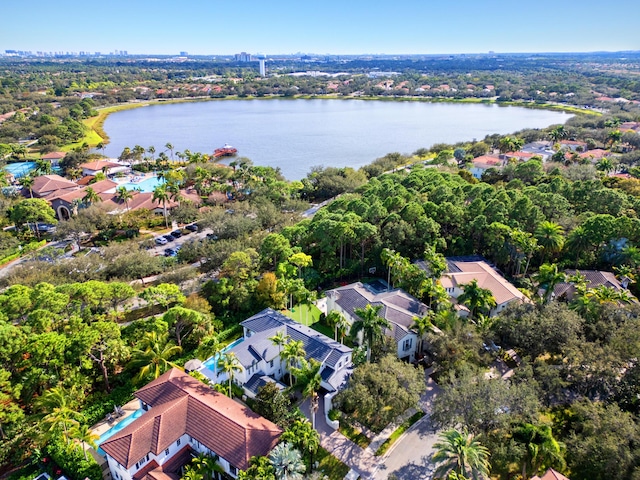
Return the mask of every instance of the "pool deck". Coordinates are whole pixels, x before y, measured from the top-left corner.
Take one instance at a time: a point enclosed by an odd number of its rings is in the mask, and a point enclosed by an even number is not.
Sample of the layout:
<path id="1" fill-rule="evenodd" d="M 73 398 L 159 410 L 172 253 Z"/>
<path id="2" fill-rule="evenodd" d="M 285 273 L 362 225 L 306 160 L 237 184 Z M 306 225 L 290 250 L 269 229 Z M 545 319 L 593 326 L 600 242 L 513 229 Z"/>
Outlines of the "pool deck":
<path id="1" fill-rule="evenodd" d="M 124 415 L 120 416 L 110 423 L 104 419 L 91 427 L 91 431 L 96 435 L 100 436 L 103 434 L 115 425 L 133 414 L 140 409 L 140 403 L 138 399 L 134 399 L 121 407 L 124 411 Z M 104 457 L 100 455 L 97 451 L 83 443 L 83 448 L 89 452 L 101 467 L 103 471 L 103 476 L 106 472 L 111 479 L 108 469 L 107 463 Z M 107 478 L 107 476 L 103 477 Z"/>
<path id="2" fill-rule="evenodd" d="M 104 419 L 95 425 L 91 427 L 91 431 L 95 434 L 99 436 L 106 432 L 115 425 L 131 415 L 140 409 L 140 403 L 138 399 L 134 399 L 129 402 L 121 408 L 125 411 L 124 415 L 116 418 L 110 423 Z"/>

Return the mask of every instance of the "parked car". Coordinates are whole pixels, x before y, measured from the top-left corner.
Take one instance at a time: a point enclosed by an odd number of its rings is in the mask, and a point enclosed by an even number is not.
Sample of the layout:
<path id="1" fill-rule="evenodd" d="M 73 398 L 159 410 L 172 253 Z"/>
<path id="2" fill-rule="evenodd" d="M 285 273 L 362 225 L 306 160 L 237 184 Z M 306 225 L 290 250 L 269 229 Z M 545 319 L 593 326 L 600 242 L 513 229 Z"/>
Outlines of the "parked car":
<path id="1" fill-rule="evenodd" d="M 218 240 L 219 237 L 216 235 L 212 233 L 210 233 L 206 235 L 206 238 L 209 240 Z"/>
<path id="2" fill-rule="evenodd" d="M 164 251 L 164 256 L 167 257 L 173 257 L 177 256 L 177 252 L 175 249 L 171 248 L 166 248 Z"/>
<path id="3" fill-rule="evenodd" d="M 171 242 L 175 240 L 176 238 L 176 237 L 170 234 L 166 234 L 162 236 L 168 241 L 166 242 Z"/>
<path id="4" fill-rule="evenodd" d="M 176 238 L 180 238 L 183 234 L 181 230 L 178 229 L 171 232 L 171 235 Z"/>
<path id="5" fill-rule="evenodd" d="M 166 245 L 168 242 L 166 238 L 162 237 L 156 237 L 155 240 L 156 245 Z"/>
<path id="6" fill-rule="evenodd" d="M 198 230 L 198 225 L 196 224 L 185 225 L 185 230 L 192 232 L 197 232 Z"/>

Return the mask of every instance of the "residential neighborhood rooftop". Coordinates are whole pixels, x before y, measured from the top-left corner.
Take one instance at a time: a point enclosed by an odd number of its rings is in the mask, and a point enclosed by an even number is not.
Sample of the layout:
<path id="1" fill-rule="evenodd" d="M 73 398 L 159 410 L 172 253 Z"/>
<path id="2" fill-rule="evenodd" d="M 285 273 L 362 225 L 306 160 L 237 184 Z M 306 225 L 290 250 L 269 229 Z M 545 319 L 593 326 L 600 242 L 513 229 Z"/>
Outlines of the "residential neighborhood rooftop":
<path id="1" fill-rule="evenodd" d="M 102 449 L 119 463 L 129 468 L 148 453 L 157 455 L 183 435 L 188 434 L 240 469 L 247 469 L 251 456 L 265 456 L 278 442 L 282 430 L 276 425 L 237 402 L 214 390 L 179 369 L 173 368 L 135 393 L 136 397 L 152 408 L 101 445 Z"/>

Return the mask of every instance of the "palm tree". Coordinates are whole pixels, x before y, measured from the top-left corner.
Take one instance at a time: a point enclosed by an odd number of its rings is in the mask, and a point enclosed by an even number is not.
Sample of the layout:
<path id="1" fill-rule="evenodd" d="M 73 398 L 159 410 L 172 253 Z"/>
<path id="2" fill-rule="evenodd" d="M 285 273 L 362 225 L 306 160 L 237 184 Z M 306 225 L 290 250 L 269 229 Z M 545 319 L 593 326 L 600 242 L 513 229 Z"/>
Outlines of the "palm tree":
<path id="1" fill-rule="evenodd" d="M 607 136 L 610 147 L 612 147 L 616 144 L 620 142 L 622 138 L 622 133 L 619 129 L 615 129 L 610 131 Z"/>
<path id="2" fill-rule="evenodd" d="M 292 338 L 282 330 L 277 332 L 274 336 L 270 337 L 269 338 L 273 345 L 277 346 L 279 350 L 280 365 L 280 369 L 282 369 L 282 362 L 283 358 L 284 358 L 282 354 L 283 346 L 287 344 Z"/>
<path id="3" fill-rule="evenodd" d="M 236 356 L 234 352 L 228 352 L 220 356 L 217 365 L 220 370 L 228 375 L 229 389 L 229 397 L 232 398 L 232 393 L 231 386 L 234 376 L 234 372 L 241 371 L 242 367 Z"/>
<path id="4" fill-rule="evenodd" d="M 367 344 L 367 362 L 371 362 L 371 351 L 375 342 L 382 338 L 383 334 L 383 328 L 392 329 L 391 324 L 385 319 L 378 315 L 382 307 L 381 305 L 375 306 L 368 304 L 364 309 L 358 308 L 353 311 L 361 320 L 354 322 L 351 328 L 351 334 L 355 337 L 362 331 L 363 338 Z"/>
<path id="5" fill-rule="evenodd" d="M 85 191 L 85 195 L 82 198 L 82 202 L 86 205 L 91 205 L 102 201 L 101 197 L 98 194 L 92 187 L 86 187 Z"/>
<path id="6" fill-rule="evenodd" d="M 348 332 L 351 326 L 351 323 L 343 315 L 337 322 L 335 327 L 340 336 L 340 343 L 343 344 L 344 342 L 344 338 Z"/>
<path id="7" fill-rule="evenodd" d="M 297 449 L 293 448 L 291 444 L 287 442 L 282 442 L 275 447 L 269 455 L 269 458 L 275 469 L 275 475 L 277 480 L 302 480 L 303 474 L 306 470 L 300 453 Z"/>
<path id="8" fill-rule="evenodd" d="M 315 430 L 315 415 L 318 409 L 318 396 L 317 392 L 320 388 L 322 380 L 320 373 L 322 367 L 322 363 L 312 358 L 309 361 L 303 360 L 300 368 L 293 368 L 293 374 L 297 380 L 292 388 L 301 390 L 303 398 L 310 398 L 310 411 L 312 418 L 312 426 Z"/>
<path id="9" fill-rule="evenodd" d="M 167 191 L 166 185 L 162 184 L 155 187 L 153 193 L 153 201 L 156 201 L 162 204 L 165 221 L 166 228 L 168 228 L 168 220 L 166 204 L 169 200 L 169 194 Z"/>
<path id="10" fill-rule="evenodd" d="M 169 142 L 165 144 L 165 148 L 170 151 L 170 157 L 173 162 L 173 156 L 174 146 L 170 143 Z"/>
<path id="11" fill-rule="evenodd" d="M 540 223 L 535 232 L 535 237 L 543 250 L 543 258 L 547 259 L 547 254 L 551 254 L 559 252 L 562 248 L 564 243 L 564 228 L 555 222 L 548 221 L 544 221 Z"/>
<path id="12" fill-rule="evenodd" d="M 433 448 L 437 450 L 432 459 L 438 466 L 433 474 L 437 478 L 445 478 L 448 473 L 452 471 L 467 478 L 477 480 L 488 477 L 490 467 L 488 458 L 489 454 L 488 449 L 479 443 L 474 437 L 465 430 L 461 432 L 455 429 L 451 429 L 444 432 L 439 435 L 440 441 L 434 444 Z"/>
<path id="13" fill-rule="evenodd" d="M 309 461 L 310 471 L 313 470 L 313 456 L 317 451 L 320 445 L 320 435 L 312 426 L 306 418 L 302 418 L 294 421 L 283 433 L 280 440 L 283 442 L 287 442 L 300 451 L 304 457 L 305 452 L 309 454 Z"/>
<path id="14" fill-rule="evenodd" d="M 85 461 L 87 460 L 87 448 L 89 447 L 94 448 L 96 451 L 98 447 L 96 442 L 100 437 L 94 433 L 86 424 L 82 424 L 73 428 L 70 432 L 71 437 L 81 443 L 84 455 Z"/>
<path id="15" fill-rule="evenodd" d="M 473 279 L 471 282 L 459 286 L 463 289 L 463 293 L 457 297 L 459 303 L 468 307 L 470 312 L 468 317 L 471 321 L 477 313 L 484 313 L 489 312 L 492 308 L 496 306 L 496 301 L 491 291 L 487 289 L 481 288 L 478 284 L 477 279 Z"/>
<path id="16" fill-rule="evenodd" d="M 79 426 L 79 421 L 83 416 L 74 409 L 77 407 L 77 396 L 74 392 L 66 391 L 61 385 L 48 390 L 34 402 L 36 408 L 46 414 L 42 419 L 41 424 L 46 436 L 52 436 L 58 434 L 61 430 L 66 441 L 69 441 L 69 431 L 73 428 Z"/>
<path id="17" fill-rule="evenodd" d="M 400 271 L 404 264 L 402 255 L 401 255 L 393 250 L 386 248 L 381 251 L 381 259 L 384 264 L 388 269 L 388 278 L 387 282 L 391 289 L 393 288 L 392 279 L 392 270 L 394 269 L 399 270 L 395 273 L 395 277 L 398 278 L 401 272 Z"/>
<path id="18" fill-rule="evenodd" d="M 569 252 L 575 252 L 576 256 L 576 263 L 575 268 L 578 268 L 579 262 L 580 254 L 588 250 L 591 245 L 591 237 L 585 230 L 582 226 L 578 226 L 569 234 L 566 241 L 564 245 L 565 249 Z"/>
<path id="19" fill-rule="evenodd" d="M 182 348 L 168 341 L 168 333 L 164 334 L 159 334 L 156 332 L 147 332 L 139 344 L 139 348 L 133 351 L 129 367 L 133 369 L 139 369 L 139 372 L 134 379 L 136 383 L 151 375 L 156 379 L 169 369 L 178 366 L 168 360 L 181 352 Z"/>
<path id="20" fill-rule="evenodd" d="M 191 465 L 193 470 L 204 480 L 213 480 L 215 477 L 214 473 L 221 473 L 225 471 L 222 468 L 218 463 L 219 457 L 207 455 L 203 453 L 200 453 L 192 459 Z"/>
<path id="21" fill-rule="evenodd" d="M 39 175 L 50 175 L 52 172 L 52 166 L 50 162 L 46 160 L 42 159 L 37 159 L 36 162 L 36 171 L 37 171 Z"/>
<path id="22" fill-rule="evenodd" d="M 133 193 L 130 191 L 124 186 L 119 186 L 116 190 L 116 197 L 118 201 L 125 203 L 127 210 L 129 210 L 129 201 L 134 198 L 133 197 Z"/>
<path id="23" fill-rule="evenodd" d="M 33 177 L 31 176 L 25 176 L 21 178 L 20 182 L 23 188 L 24 188 L 28 189 L 30 194 L 30 198 L 33 198 L 33 194 L 32 189 L 35 181 Z"/>
<path id="24" fill-rule="evenodd" d="M 147 148 L 147 152 L 151 155 L 151 161 L 155 161 L 155 154 L 156 150 L 154 146 L 150 146 Z"/>
<path id="25" fill-rule="evenodd" d="M 555 264 L 550 264 L 544 263 L 540 268 L 534 279 L 538 285 L 538 289 L 544 288 L 545 292 L 543 298 L 544 303 L 548 303 L 551 299 L 556 285 L 565 281 L 566 281 L 566 276 L 563 272 L 558 270 L 558 266 Z"/>
<path id="26" fill-rule="evenodd" d="M 433 311 L 430 310 L 426 316 L 422 317 L 413 316 L 413 323 L 411 327 L 413 329 L 417 332 L 419 341 L 418 354 L 422 354 L 422 346 L 425 335 L 433 329 L 433 324 L 431 320 L 435 315 Z"/>
<path id="27" fill-rule="evenodd" d="M 287 364 L 290 375 L 292 378 L 294 366 L 302 359 L 306 358 L 306 353 L 304 348 L 304 344 L 301 340 L 297 341 L 293 340 L 289 340 L 284 346 L 280 355 L 282 359 L 287 361 Z M 293 380 L 291 378 L 291 384 L 293 384 Z"/>
<path id="28" fill-rule="evenodd" d="M 183 198 L 180 191 L 179 185 L 176 183 L 169 183 L 171 184 L 167 184 L 166 189 L 170 196 L 170 199 L 178 203 L 178 206 L 180 206 L 180 203 Z"/>
<path id="29" fill-rule="evenodd" d="M 342 322 L 345 317 L 339 312 L 334 310 L 329 312 L 326 317 L 326 321 L 328 325 L 334 327 L 334 340 L 337 341 L 338 324 Z"/>
<path id="30" fill-rule="evenodd" d="M 554 438 L 551 427 L 547 425 L 536 426 L 536 425 L 525 423 L 513 430 L 513 438 L 516 442 L 524 444 L 525 448 L 525 456 L 523 460 L 522 471 L 522 478 L 527 479 L 532 475 L 536 475 L 547 468 L 554 467 L 561 469 L 566 465 L 562 454 L 563 446 Z"/>
<path id="31" fill-rule="evenodd" d="M 549 132 L 549 136 L 552 141 L 554 144 L 568 137 L 568 132 L 565 128 L 564 125 L 559 125 L 561 126 L 556 127 Z"/>

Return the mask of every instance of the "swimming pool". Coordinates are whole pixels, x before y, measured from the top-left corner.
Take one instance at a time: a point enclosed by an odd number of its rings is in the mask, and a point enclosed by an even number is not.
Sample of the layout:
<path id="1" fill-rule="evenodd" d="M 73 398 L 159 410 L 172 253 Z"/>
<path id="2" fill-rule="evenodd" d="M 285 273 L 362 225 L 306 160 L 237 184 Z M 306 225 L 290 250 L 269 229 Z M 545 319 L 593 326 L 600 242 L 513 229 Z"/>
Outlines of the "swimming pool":
<path id="1" fill-rule="evenodd" d="M 32 171 L 36 168 L 36 162 L 18 162 L 16 163 L 12 163 L 8 164 L 4 167 L 4 171 L 5 170 L 14 176 L 15 179 L 20 178 L 26 175 Z"/>
<path id="2" fill-rule="evenodd" d="M 127 417 L 112 427 L 101 435 L 96 443 L 97 445 L 101 445 L 105 441 L 119 431 L 123 429 L 146 412 L 142 409 L 138 409 L 131 415 Z M 100 455 L 104 456 L 105 452 L 101 449 L 99 447 L 97 451 Z"/>
<path id="3" fill-rule="evenodd" d="M 119 184 L 118 187 L 124 186 L 128 190 L 137 190 L 148 193 L 152 193 L 157 186 L 164 182 L 156 176 L 153 176 L 139 182 L 131 182 Z"/>
<path id="4" fill-rule="evenodd" d="M 217 354 L 207 359 L 203 364 L 203 366 L 214 372 L 217 370 L 217 363 L 219 359 L 221 354 Z M 240 343 L 245 339 L 241 337 L 228 345 L 223 349 L 221 353 L 224 353 L 231 349 Z"/>

